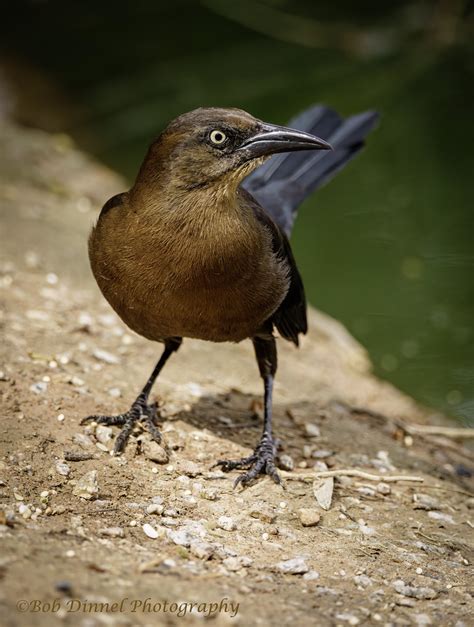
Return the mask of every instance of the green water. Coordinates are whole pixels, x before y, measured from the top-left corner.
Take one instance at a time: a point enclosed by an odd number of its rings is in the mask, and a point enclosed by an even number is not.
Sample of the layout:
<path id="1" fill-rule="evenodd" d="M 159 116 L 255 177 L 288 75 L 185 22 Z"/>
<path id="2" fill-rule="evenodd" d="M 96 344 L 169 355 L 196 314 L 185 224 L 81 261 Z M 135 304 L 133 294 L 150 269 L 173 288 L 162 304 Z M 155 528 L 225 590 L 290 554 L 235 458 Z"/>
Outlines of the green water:
<path id="1" fill-rule="evenodd" d="M 449 42 L 432 34 L 432 2 L 387 3 L 384 8 L 364 1 L 355 12 L 351 3 L 327 3 L 273 1 L 248 3 L 206 2 L 149 2 L 80 3 L 40 2 L 20 2 L 10 8 L 2 27 L 3 54 L 33 68 L 59 90 L 68 104 L 55 128 L 72 134 L 78 143 L 132 179 L 148 143 L 171 117 L 196 106 L 239 106 L 268 121 L 283 123 L 293 114 L 316 101 L 330 104 L 345 114 L 376 107 L 382 114 L 381 124 L 363 155 L 302 207 L 292 240 L 311 303 L 341 320 L 369 350 L 377 372 L 419 400 L 442 410 L 469 424 L 474 424 L 474 225 L 471 186 L 474 175 L 474 68 L 472 14 L 465 5 Z M 286 11 L 312 24 L 323 24 L 329 34 L 325 48 L 298 44 L 298 28 L 278 29 L 278 17 Z M 343 22 L 383 34 L 367 50 L 341 51 L 336 31 Z M 225 16 L 231 5 L 238 8 L 237 15 Z M 47 108 L 47 102 L 37 102 L 33 106 Z M 316 36 L 310 27 L 308 38 Z"/>

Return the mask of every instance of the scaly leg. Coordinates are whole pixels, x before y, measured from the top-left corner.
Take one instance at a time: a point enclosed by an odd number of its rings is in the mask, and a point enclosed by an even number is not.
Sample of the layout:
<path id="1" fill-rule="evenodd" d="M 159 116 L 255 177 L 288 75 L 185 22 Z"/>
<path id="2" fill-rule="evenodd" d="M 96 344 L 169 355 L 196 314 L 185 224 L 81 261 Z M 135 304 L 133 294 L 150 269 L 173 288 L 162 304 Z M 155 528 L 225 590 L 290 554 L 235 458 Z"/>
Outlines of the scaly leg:
<path id="1" fill-rule="evenodd" d="M 146 384 L 128 411 L 121 414 L 112 416 L 102 415 L 92 415 L 85 418 L 81 421 L 81 424 L 94 421 L 100 424 L 113 426 L 117 425 L 123 427 L 116 439 L 114 447 L 114 454 L 118 455 L 124 450 L 135 425 L 139 421 L 143 422 L 146 426 L 152 437 L 156 442 L 161 443 L 161 435 L 157 424 L 158 420 L 157 403 L 148 404 L 148 400 L 151 389 L 163 367 L 173 352 L 177 351 L 182 342 L 182 338 L 170 338 L 165 341 L 165 348 L 160 358 Z"/>
<path id="2" fill-rule="evenodd" d="M 252 455 L 238 460 L 221 460 L 215 465 L 221 467 L 225 473 L 235 469 L 249 469 L 244 473 L 238 476 L 234 484 L 234 488 L 241 484 L 245 487 L 260 474 L 268 474 L 276 483 L 281 484 L 281 480 L 275 466 L 276 442 L 272 433 L 272 401 L 273 381 L 277 366 L 277 355 L 275 339 L 270 335 L 253 337 L 253 342 L 256 356 L 261 376 L 264 382 L 264 422 L 262 436 Z"/>

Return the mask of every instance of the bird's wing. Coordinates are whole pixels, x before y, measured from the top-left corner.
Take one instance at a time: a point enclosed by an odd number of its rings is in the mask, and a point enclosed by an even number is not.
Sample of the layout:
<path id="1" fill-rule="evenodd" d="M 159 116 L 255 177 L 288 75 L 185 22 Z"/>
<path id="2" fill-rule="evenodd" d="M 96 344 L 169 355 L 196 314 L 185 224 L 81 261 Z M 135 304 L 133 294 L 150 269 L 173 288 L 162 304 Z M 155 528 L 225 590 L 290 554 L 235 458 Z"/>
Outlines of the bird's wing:
<path id="1" fill-rule="evenodd" d="M 256 219 L 267 228 L 271 235 L 273 252 L 277 257 L 285 262 L 289 269 L 289 288 L 285 298 L 269 320 L 284 338 L 298 345 L 298 337 L 300 333 L 306 334 L 307 330 L 306 300 L 304 288 L 288 239 L 284 232 L 272 218 L 246 190 L 240 190 L 245 196 L 246 202 L 252 207 Z"/>
<path id="2" fill-rule="evenodd" d="M 329 142 L 333 147 L 334 151 L 306 151 L 278 154 L 272 157 L 243 181 L 242 185 L 272 217 L 289 237 L 297 212 L 298 207 L 306 197 L 329 180 L 353 158 L 363 147 L 365 137 L 376 124 L 379 116 L 376 112 L 369 111 L 343 119 L 333 109 L 320 105 L 314 105 L 289 121 L 288 126 L 311 133 Z"/>

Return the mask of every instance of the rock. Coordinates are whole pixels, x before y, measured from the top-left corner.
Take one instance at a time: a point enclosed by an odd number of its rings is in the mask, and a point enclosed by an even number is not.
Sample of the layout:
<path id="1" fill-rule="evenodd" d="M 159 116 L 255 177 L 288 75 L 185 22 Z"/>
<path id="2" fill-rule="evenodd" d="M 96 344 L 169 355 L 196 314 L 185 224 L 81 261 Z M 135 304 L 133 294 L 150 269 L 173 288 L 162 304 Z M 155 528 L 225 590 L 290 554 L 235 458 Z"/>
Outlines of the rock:
<path id="1" fill-rule="evenodd" d="M 376 534 L 376 530 L 368 525 L 364 523 L 360 523 L 359 525 L 359 529 L 362 534 L 368 536 L 374 535 Z"/>
<path id="2" fill-rule="evenodd" d="M 438 511 L 429 511 L 428 513 L 428 517 L 438 521 L 443 522 L 450 524 L 456 524 L 452 516 Z"/>
<path id="3" fill-rule="evenodd" d="M 70 473 L 71 470 L 69 465 L 65 462 L 61 461 L 58 461 L 55 466 L 56 472 L 61 475 L 67 477 Z"/>
<path id="4" fill-rule="evenodd" d="M 167 451 L 160 445 L 156 442 L 152 440 L 143 440 L 142 443 L 144 456 L 151 461 L 161 464 L 165 464 L 169 461 L 169 457 Z"/>
<path id="5" fill-rule="evenodd" d="M 189 530 L 183 527 L 178 529 L 168 529 L 167 534 L 168 538 L 177 545 L 186 547 L 190 547 L 192 541 L 194 537 Z"/>
<path id="6" fill-rule="evenodd" d="M 237 527 L 237 526 L 234 520 L 230 517 L 225 516 L 221 516 L 218 520 L 217 523 L 220 528 L 227 531 L 234 531 Z"/>
<path id="7" fill-rule="evenodd" d="M 376 488 L 377 492 L 383 495 L 387 495 L 391 494 L 391 486 L 388 484 L 383 482 L 379 482 L 376 486 Z"/>
<path id="8" fill-rule="evenodd" d="M 435 510 L 440 509 L 440 505 L 439 501 L 435 498 L 429 495 L 421 493 L 415 493 L 413 496 L 413 501 L 415 504 L 415 509 L 431 510 Z"/>
<path id="9" fill-rule="evenodd" d="M 90 500 L 97 497 L 99 490 L 97 479 L 97 470 L 93 470 L 88 472 L 79 479 L 73 489 L 73 494 L 87 500 Z"/>
<path id="10" fill-rule="evenodd" d="M 98 425 L 95 430 L 95 436 L 98 441 L 104 445 L 108 444 L 112 440 L 113 436 L 113 431 L 111 427 L 106 426 L 102 425 Z"/>
<path id="11" fill-rule="evenodd" d="M 397 580 L 392 584 L 397 593 L 407 597 L 414 598 L 421 600 L 427 600 L 436 598 L 438 593 L 432 588 L 426 587 L 417 587 L 405 584 L 402 580 Z"/>
<path id="12" fill-rule="evenodd" d="M 31 384 L 29 390 L 37 394 L 41 394 L 47 391 L 48 385 L 46 382 L 38 382 L 33 384 Z"/>
<path id="13" fill-rule="evenodd" d="M 303 508 L 298 511 L 299 518 L 301 523 L 304 527 L 309 527 L 314 526 L 318 524 L 320 520 L 320 515 L 315 509 Z"/>
<path id="14" fill-rule="evenodd" d="M 207 533 L 206 529 L 201 523 L 194 521 L 190 521 L 177 529 L 167 529 L 167 536 L 171 541 L 180 546 L 189 547 L 194 540 L 202 539 Z"/>
<path id="15" fill-rule="evenodd" d="M 227 558 L 223 560 L 223 564 L 226 569 L 232 572 L 235 572 L 241 569 L 242 567 L 238 557 L 227 557 Z"/>
<path id="16" fill-rule="evenodd" d="M 362 574 L 354 576 L 353 580 L 356 585 L 360 587 L 365 588 L 372 585 L 372 583 L 373 583 L 371 578 L 364 574 Z"/>
<path id="17" fill-rule="evenodd" d="M 294 461 L 292 457 L 286 454 L 283 454 L 278 457 L 278 467 L 283 470 L 289 471 L 293 470 L 295 466 Z"/>
<path id="18" fill-rule="evenodd" d="M 190 551 L 193 555 L 199 559 L 206 560 L 210 559 L 213 555 L 215 550 L 215 546 L 207 542 L 197 539 L 193 539 L 195 540 L 191 540 L 190 547 Z"/>
<path id="19" fill-rule="evenodd" d="M 316 499 L 319 505 L 325 510 L 329 510 L 332 501 L 332 497 L 334 485 L 334 478 L 332 477 L 321 479 L 316 479 L 313 484 L 313 492 Z"/>
<path id="20" fill-rule="evenodd" d="M 146 509 L 146 513 L 149 514 L 161 515 L 162 514 L 164 510 L 164 506 L 160 504 L 156 503 L 151 503 L 153 504 L 148 505 Z"/>
<path id="21" fill-rule="evenodd" d="M 76 433 L 73 437 L 73 441 L 77 444 L 83 448 L 88 448 L 94 446 L 94 444 L 92 440 L 88 435 L 81 433 Z"/>
<path id="22" fill-rule="evenodd" d="M 194 462 L 190 460 L 182 460 L 179 465 L 179 471 L 185 475 L 190 477 L 194 477 L 201 474 L 201 470 L 199 466 Z"/>
<path id="23" fill-rule="evenodd" d="M 20 503 L 18 507 L 18 511 L 21 516 L 25 519 L 29 519 L 32 515 L 32 511 L 31 511 L 30 507 L 29 507 L 23 503 Z"/>
<path id="24" fill-rule="evenodd" d="M 98 348 L 93 351 L 93 356 L 98 360 L 104 362 L 108 364 L 117 364 L 120 362 L 119 358 L 115 355 L 109 352 L 99 348 Z"/>
<path id="25" fill-rule="evenodd" d="M 145 523 L 142 527 L 143 530 L 146 535 L 150 538 L 155 539 L 159 537 L 159 532 L 151 525 L 147 523 Z"/>
<path id="26" fill-rule="evenodd" d="M 310 570 L 302 576 L 305 581 L 311 581 L 319 579 L 320 575 L 319 572 L 318 572 L 314 570 Z"/>
<path id="27" fill-rule="evenodd" d="M 298 575 L 302 575 L 309 572 L 310 569 L 307 565 L 303 557 L 296 557 L 291 559 L 279 562 L 276 566 L 276 569 L 283 573 L 287 574 Z"/>
<path id="28" fill-rule="evenodd" d="M 109 527 L 105 528 L 99 529 L 99 534 L 110 537 L 122 537 L 124 536 L 124 532 L 122 528 L 120 527 Z"/>
<path id="29" fill-rule="evenodd" d="M 319 449 L 311 452 L 311 457 L 314 459 L 322 460 L 332 456 L 334 453 L 333 451 L 324 449 Z"/>
<path id="30" fill-rule="evenodd" d="M 428 615 L 424 613 L 422 614 L 418 614 L 412 615 L 412 617 L 416 625 L 420 627 L 424 627 L 430 625 L 434 624 L 433 623 L 429 615 Z"/>
<path id="31" fill-rule="evenodd" d="M 350 625 L 358 625 L 360 622 L 359 618 L 353 614 L 347 613 L 339 613 L 341 614 L 336 614 L 336 619 L 340 621 L 346 622 Z"/>
<path id="32" fill-rule="evenodd" d="M 312 438 L 316 438 L 320 437 L 320 431 L 319 426 L 313 423 L 305 423 L 304 428 L 307 436 Z"/>
<path id="33" fill-rule="evenodd" d="M 262 520 L 263 522 L 272 523 L 276 520 L 276 514 L 274 508 L 265 502 L 260 500 L 253 503 L 249 511 L 249 515 L 254 518 Z"/>

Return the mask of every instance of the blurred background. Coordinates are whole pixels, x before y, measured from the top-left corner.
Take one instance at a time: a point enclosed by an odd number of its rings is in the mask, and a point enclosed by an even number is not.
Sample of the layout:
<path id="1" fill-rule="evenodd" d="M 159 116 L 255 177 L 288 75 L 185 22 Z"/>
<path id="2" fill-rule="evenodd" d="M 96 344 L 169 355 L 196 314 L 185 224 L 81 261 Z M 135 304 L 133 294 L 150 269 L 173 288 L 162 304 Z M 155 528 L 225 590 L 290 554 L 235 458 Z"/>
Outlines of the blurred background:
<path id="1" fill-rule="evenodd" d="M 2 96 L 2 107 L 21 123 L 72 136 L 79 145 L 132 181 L 152 137 L 174 116 L 198 106 L 237 106 L 265 120 L 281 124 L 313 102 L 323 102 L 347 115 L 373 107 L 382 113 L 380 128 L 370 136 L 368 149 L 302 207 L 292 240 L 311 303 L 342 321 L 370 352 L 376 372 L 422 402 L 440 409 L 467 424 L 474 425 L 474 209 L 471 189 L 474 175 L 474 3 L 458 0 L 367 1 L 290 0 L 114 1 L 17 0 L 3 4 L 0 31 L 0 73 L 10 90 Z"/>

